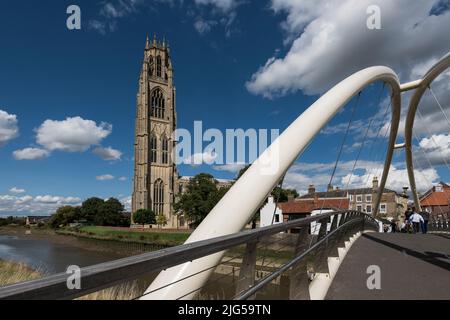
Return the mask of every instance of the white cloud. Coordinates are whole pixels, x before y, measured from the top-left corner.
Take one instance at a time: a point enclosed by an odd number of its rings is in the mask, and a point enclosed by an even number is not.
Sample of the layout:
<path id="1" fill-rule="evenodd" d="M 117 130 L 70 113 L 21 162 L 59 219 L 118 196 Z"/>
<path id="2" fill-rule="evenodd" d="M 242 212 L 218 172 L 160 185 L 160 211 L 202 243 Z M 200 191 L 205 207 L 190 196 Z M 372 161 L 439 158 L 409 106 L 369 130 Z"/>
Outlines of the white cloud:
<path id="1" fill-rule="evenodd" d="M 119 177 L 119 179 L 117 180 L 122 181 L 126 181 L 129 179 L 126 177 Z"/>
<path id="2" fill-rule="evenodd" d="M 68 118 L 62 121 L 52 120 L 46 120 L 37 130 L 36 142 L 51 151 L 58 150 L 73 152 L 83 152 L 87 150 L 93 145 L 97 145 L 112 132 L 112 125 L 103 122 L 98 125 L 93 120 L 86 120 L 80 117 Z"/>
<path id="3" fill-rule="evenodd" d="M 232 173 L 237 173 L 246 166 L 245 164 L 235 163 L 230 163 L 232 164 L 227 164 L 223 165 L 213 166 L 213 169 L 219 171 L 224 171 Z"/>
<path id="4" fill-rule="evenodd" d="M 120 21 L 137 14 L 146 10 L 154 14 L 158 14 L 159 9 L 158 5 L 165 5 L 171 7 L 177 7 L 187 12 L 190 18 L 195 17 L 194 28 L 201 34 L 209 32 L 213 26 L 221 25 L 224 27 L 226 36 L 230 36 L 233 31 L 231 26 L 235 20 L 236 16 L 236 8 L 245 1 L 237 0 L 191 0 L 187 1 L 181 0 L 154 0 L 150 1 L 140 0 L 111 0 L 103 3 L 96 18 L 89 20 L 88 27 L 103 35 L 117 30 Z"/>
<path id="5" fill-rule="evenodd" d="M 105 148 L 101 147 L 98 147 L 93 150 L 93 153 L 98 156 L 104 160 L 110 161 L 114 161 L 121 160 L 122 152 L 119 151 L 110 147 Z"/>
<path id="6" fill-rule="evenodd" d="M 217 8 L 222 11 L 222 12 L 227 13 L 236 8 L 239 4 L 237 0 L 195 0 L 196 5 L 209 5 Z"/>
<path id="7" fill-rule="evenodd" d="M 43 196 L 37 196 L 35 199 L 36 202 L 45 203 L 58 203 L 59 200 L 60 202 L 60 197 L 54 196 L 47 195 Z"/>
<path id="8" fill-rule="evenodd" d="M 124 197 L 119 199 L 119 200 L 124 206 L 125 211 L 131 212 L 132 206 L 132 197 L 130 196 L 126 197 Z"/>
<path id="9" fill-rule="evenodd" d="M 0 146 L 1 146 L 5 144 L 9 141 L 17 137 L 19 132 L 18 125 L 18 121 L 16 115 L 10 114 L 9 115 L 6 111 L 0 110 Z"/>
<path id="10" fill-rule="evenodd" d="M 27 192 L 25 191 L 27 190 L 20 188 L 14 187 L 10 189 L 9 192 L 15 194 L 19 194 Z"/>
<path id="11" fill-rule="evenodd" d="M 194 26 L 194 27 L 199 34 L 205 34 L 210 32 L 213 26 L 214 26 L 218 23 L 216 21 L 210 20 L 204 20 L 201 18 L 199 18 L 195 21 Z"/>
<path id="12" fill-rule="evenodd" d="M 113 180 L 114 178 L 114 176 L 109 174 L 105 174 L 105 175 L 96 176 L 96 180 L 101 181 L 106 181 Z"/>
<path id="13" fill-rule="evenodd" d="M 380 177 L 381 172 L 375 172 L 374 170 L 368 169 L 365 173 L 360 175 L 356 174 L 349 174 L 341 178 L 341 183 L 346 186 L 349 182 L 349 188 L 362 188 L 371 186 L 373 177 Z M 429 189 L 438 182 L 439 176 L 436 170 L 430 168 L 422 170 L 416 169 L 415 170 L 416 185 L 419 192 L 423 192 Z M 398 169 L 395 167 L 391 166 L 386 184 L 386 187 L 400 192 L 404 186 L 409 188 L 409 183 L 408 174 L 406 169 Z"/>
<path id="14" fill-rule="evenodd" d="M 33 160 L 42 159 L 47 157 L 50 155 L 49 151 L 43 149 L 37 148 L 24 148 L 26 149 L 17 150 L 13 152 L 13 157 L 17 160 Z"/>
<path id="15" fill-rule="evenodd" d="M 324 163 L 304 163 L 298 162 L 291 167 L 286 176 L 284 183 L 284 188 L 295 188 L 300 191 L 307 190 L 309 185 L 315 185 L 317 190 L 325 190 L 329 182 L 331 174 L 335 164 L 334 162 Z M 349 174 L 353 170 L 354 161 L 347 161 L 339 163 L 334 179 L 332 184 L 343 189 L 347 187 L 354 188 L 370 187 L 374 177 L 381 178 L 384 162 L 366 161 L 362 160 L 357 163 L 353 175 Z M 386 187 L 401 193 L 403 187 L 410 186 L 406 169 L 392 165 L 389 174 Z M 422 169 L 418 168 L 415 170 L 417 187 L 420 192 L 428 190 L 432 184 L 438 182 L 439 176 L 435 169 Z"/>
<path id="16" fill-rule="evenodd" d="M 98 20 L 90 20 L 88 24 L 89 28 L 93 29 L 94 30 L 103 35 L 104 35 L 107 33 L 108 29 L 108 25 L 104 22 L 102 22 Z"/>
<path id="17" fill-rule="evenodd" d="M 385 0 L 344 0 L 340 1 L 328 0 L 313 1 L 305 0 L 272 0 L 272 8 L 275 13 L 286 13 L 287 17 L 282 25 L 288 40 L 295 38 L 287 54 L 283 58 L 272 57 L 255 73 L 247 84 L 248 91 L 270 97 L 300 90 L 308 94 L 322 93 L 354 72 L 373 65 L 388 65 L 399 73 L 403 81 L 411 80 L 417 71 L 415 67 L 442 56 L 446 53 L 450 39 L 449 27 L 450 11 L 441 12 L 440 15 L 430 15 L 430 12 L 439 0 L 425 0 L 421 1 L 399 0 L 395 1 Z M 366 10 L 369 5 L 377 5 L 381 8 L 382 30 L 369 30 L 366 25 L 367 17 Z"/>
<path id="18" fill-rule="evenodd" d="M 195 166 L 201 165 L 204 164 L 212 164 L 217 157 L 217 154 L 213 151 L 211 152 L 207 151 L 203 153 L 197 153 L 183 160 L 183 163 L 188 165 Z"/>
<path id="19" fill-rule="evenodd" d="M 60 207 L 64 205 L 81 205 L 81 199 L 77 197 L 66 197 L 47 195 L 34 197 L 29 195 L 22 196 L 12 195 L 0 195 L 0 216 L 17 215 L 15 216 L 34 215 L 48 215 L 52 214 Z"/>
<path id="20" fill-rule="evenodd" d="M 413 158 L 416 167 L 424 168 L 432 166 L 449 165 L 450 163 L 450 134 L 441 134 L 439 135 L 434 135 L 421 139 L 418 146 L 414 146 L 413 151 Z"/>

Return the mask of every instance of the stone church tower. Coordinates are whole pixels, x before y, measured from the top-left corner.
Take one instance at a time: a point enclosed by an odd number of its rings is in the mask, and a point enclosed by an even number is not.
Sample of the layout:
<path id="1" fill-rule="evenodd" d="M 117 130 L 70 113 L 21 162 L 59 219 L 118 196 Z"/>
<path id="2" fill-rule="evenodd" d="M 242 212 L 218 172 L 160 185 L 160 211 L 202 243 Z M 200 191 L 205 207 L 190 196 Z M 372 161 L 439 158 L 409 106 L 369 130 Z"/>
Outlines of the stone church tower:
<path id="1" fill-rule="evenodd" d="M 176 91 L 173 81 L 173 71 L 169 48 L 165 41 L 161 43 L 154 39 L 151 43 L 147 36 L 143 64 L 139 81 L 139 88 L 137 96 L 137 107 L 135 137 L 135 159 L 132 204 L 132 212 L 141 209 L 152 209 L 156 215 L 163 213 L 168 220 L 167 228 L 178 228 L 178 219 L 173 213 L 173 205 L 178 187 L 178 174 L 172 156 L 175 143 L 172 138 L 172 134 L 176 128 L 176 114 L 175 101 Z"/>

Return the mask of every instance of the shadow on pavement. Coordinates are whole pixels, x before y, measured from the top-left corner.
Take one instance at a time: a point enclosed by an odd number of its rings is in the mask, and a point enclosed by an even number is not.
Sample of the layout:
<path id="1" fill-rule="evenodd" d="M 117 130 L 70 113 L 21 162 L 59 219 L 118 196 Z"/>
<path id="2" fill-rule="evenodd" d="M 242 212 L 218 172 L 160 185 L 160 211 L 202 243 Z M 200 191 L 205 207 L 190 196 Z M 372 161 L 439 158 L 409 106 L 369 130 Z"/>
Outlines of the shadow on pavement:
<path id="1" fill-rule="evenodd" d="M 448 255 L 440 253 L 428 252 L 423 253 L 404 247 L 398 245 L 391 242 L 386 241 L 370 235 L 368 234 L 363 234 L 362 236 L 368 239 L 378 243 L 382 244 L 398 251 L 403 252 L 411 256 L 419 259 L 448 271 L 450 271 L 450 263 L 437 259 L 439 258 L 444 258 L 448 259 Z"/>

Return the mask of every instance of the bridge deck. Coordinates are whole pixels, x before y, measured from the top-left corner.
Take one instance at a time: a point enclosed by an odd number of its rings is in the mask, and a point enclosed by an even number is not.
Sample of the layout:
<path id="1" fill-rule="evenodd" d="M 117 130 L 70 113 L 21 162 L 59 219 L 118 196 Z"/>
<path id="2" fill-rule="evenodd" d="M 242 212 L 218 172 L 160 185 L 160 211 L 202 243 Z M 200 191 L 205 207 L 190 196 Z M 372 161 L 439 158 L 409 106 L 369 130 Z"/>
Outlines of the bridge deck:
<path id="1" fill-rule="evenodd" d="M 419 234 L 414 235 L 408 234 L 386 234 L 368 233 L 361 236 L 353 245 L 343 262 L 328 292 L 327 299 L 350 299 L 354 300 L 381 299 L 389 300 L 394 299 L 450 299 L 450 235 L 442 235 L 429 234 L 425 235 Z M 368 290 L 367 281 L 370 275 L 366 273 L 369 265 L 378 265 L 381 270 L 381 290 Z"/>

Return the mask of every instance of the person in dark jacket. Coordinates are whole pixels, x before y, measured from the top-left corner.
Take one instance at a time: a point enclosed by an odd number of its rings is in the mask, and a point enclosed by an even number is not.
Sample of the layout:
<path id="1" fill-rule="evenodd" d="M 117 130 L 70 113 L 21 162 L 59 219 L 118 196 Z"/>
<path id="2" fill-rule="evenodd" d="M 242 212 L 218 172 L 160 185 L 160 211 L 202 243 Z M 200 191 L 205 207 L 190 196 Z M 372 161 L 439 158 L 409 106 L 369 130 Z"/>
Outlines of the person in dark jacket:
<path id="1" fill-rule="evenodd" d="M 405 229 L 407 233 L 413 232 L 412 231 L 412 223 L 410 222 L 410 218 L 413 213 L 412 209 L 410 208 L 408 208 L 405 213 Z"/>
<path id="2" fill-rule="evenodd" d="M 391 223 L 391 231 L 392 233 L 396 233 L 397 231 L 397 222 L 394 220 L 392 220 Z"/>
<path id="3" fill-rule="evenodd" d="M 428 212 L 424 210 L 420 213 L 423 219 L 423 222 L 421 224 L 422 233 L 425 234 L 428 232 L 428 225 L 430 216 L 429 212 Z"/>

